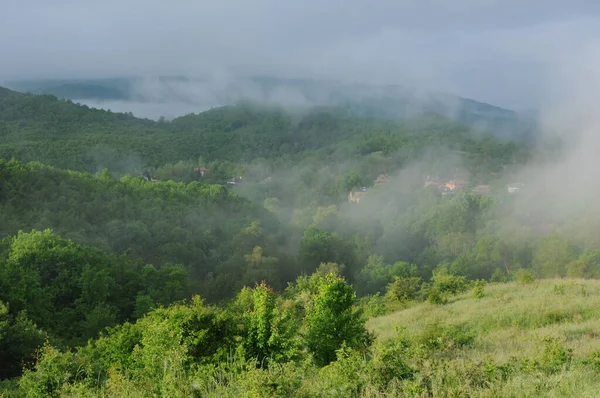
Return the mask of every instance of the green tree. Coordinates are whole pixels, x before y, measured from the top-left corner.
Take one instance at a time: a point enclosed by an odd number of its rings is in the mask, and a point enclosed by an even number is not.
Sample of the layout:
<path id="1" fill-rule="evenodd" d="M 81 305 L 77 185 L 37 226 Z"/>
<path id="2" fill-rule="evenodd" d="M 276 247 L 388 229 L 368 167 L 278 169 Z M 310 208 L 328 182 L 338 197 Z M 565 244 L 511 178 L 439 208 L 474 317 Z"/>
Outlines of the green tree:
<path id="1" fill-rule="evenodd" d="M 318 292 L 314 298 L 314 306 L 307 310 L 306 321 L 307 332 L 305 337 L 308 348 L 318 365 L 323 366 L 328 364 L 336 359 L 336 352 L 344 344 L 350 348 L 360 349 L 370 345 L 373 339 L 365 327 L 365 321 L 360 310 L 354 308 L 356 295 L 351 286 L 346 283 L 344 279 L 331 273 L 321 279 Z"/>
<path id="2" fill-rule="evenodd" d="M 14 316 L 9 313 L 9 309 L 7 305 L 0 301 L 0 380 L 19 376 L 24 363 L 32 362 L 35 356 L 35 351 L 44 341 L 44 333 L 33 324 L 26 316 L 26 312 L 21 312 Z"/>
<path id="3" fill-rule="evenodd" d="M 541 239 L 534 252 L 532 265 L 535 272 L 541 277 L 545 278 L 563 276 L 566 274 L 566 267 L 575 257 L 576 253 L 574 248 L 568 241 L 553 233 Z"/>
<path id="4" fill-rule="evenodd" d="M 269 360 L 281 361 L 290 359 L 296 352 L 295 348 L 296 342 L 289 314 L 277 307 L 277 298 L 271 289 L 263 282 L 253 289 L 252 294 L 252 310 L 245 314 L 247 333 L 244 339 L 244 345 L 248 356 L 258 360 L 260 364 L 267 365 Z"/>

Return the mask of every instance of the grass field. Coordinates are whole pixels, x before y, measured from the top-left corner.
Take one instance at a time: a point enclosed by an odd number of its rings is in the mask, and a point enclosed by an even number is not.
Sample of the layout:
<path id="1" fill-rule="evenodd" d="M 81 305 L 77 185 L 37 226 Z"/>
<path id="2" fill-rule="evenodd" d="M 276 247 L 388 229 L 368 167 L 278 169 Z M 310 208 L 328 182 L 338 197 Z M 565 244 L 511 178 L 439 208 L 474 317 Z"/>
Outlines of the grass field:
<path id="1" fill-rule="evenodd" d="M 462 370 L 468 373 L 469 366 L 489 366 L 490 360 L 496 364 L 517 363 L 519 368 L 501 382 L 475 388 L 466 380 L 457 380 L 444 386 L 440 385 L 439 396 L 555 396 L 600 397 L 600 362 L 593 356 L 600 351 L 600 281 L 576 279 L 537 280 L 530 284 L 508 283 L 485 286 L 484 297 L 478 299 L 470 292 L 454 298 L 446 305 L 422 304 L 384 316 L 371 319 L 367 324 L 381 342 L 395 339 L 400 334 L 425 343 L 429 337 L 446 339 L 448 344 L 452 346 L 452 339 L 467 339 L 471 342 L 462 347 L 451 347 L 439 358 L 444 360 L 445 366 L 436 362 L 435 367 L 440 373 L 455 371 L 458 379 Z"/>

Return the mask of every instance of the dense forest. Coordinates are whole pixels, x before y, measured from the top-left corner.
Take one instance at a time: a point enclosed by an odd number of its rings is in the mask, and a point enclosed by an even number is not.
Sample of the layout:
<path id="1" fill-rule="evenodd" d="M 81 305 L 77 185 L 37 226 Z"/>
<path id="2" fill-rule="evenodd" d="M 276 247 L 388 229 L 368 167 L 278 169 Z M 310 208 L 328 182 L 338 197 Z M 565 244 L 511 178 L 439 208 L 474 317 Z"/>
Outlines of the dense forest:
<path id="1" fill-rule="evenodd" d="M 398 119 L 429 112 L 443 115 L 456 121 L 487 130 L 497 136 L 523 142 L 530 142 L 537 130 L 536 121 L 532 118 L 504 108 L 448 94 L 435 92 L 425 92 L 404 86 L 390 85 L 353 84 L 332 80 L 295 78 L 291 79 L 269 76 L 255 76 L 237 77 L 226 82 L 215 80 L 214 76 L 157 76 L 84 79 L 42 79 L 9 81 L 4 83 L 18 91 L 52 95 L 62 98 L 104 104 L 111 102 L 117 105 L 121 102 L 145 104 L 178 104 L 203 109 L 207 106 L 218 106 L 231 105 L 242 99 L 287 106 L 305 104 L 342 108 L 355 114 L 381 119 Z M 156 119 L 161 115 L 153 114 Z"/>
<path id="2" fill-rule="evenodd" d="M 371 118 L 333 107 L 290 109 L 245 102 L 167 121 L 153 121 L 85 107 L 47 95 L 23 94 L 0 88 L 0 332 L 0 391 L 9 396 L 241 396 L 334 396 L 419 395 L 494 396 L 502 384 L 535 374 L 539 381 L 559 372 L 597 370 L 598 356 L 576 362 L 556 341 L 548 339 L 546 357 L 500 361 L 480 358 L 469 364 L 451 362 L 452 356 L 480 348 L 473 326 L 430 324 L 414 335 L 401 332 L 388 340 L 379 337 L 372 323 L 393 312 L 449 308 L 459 300 L 483 300 L 504 286 L 535 286 L 537 278 L 596 278 L 600 276 L 600 242 L 595 238 L 600 219 L 579 209 L 568 214 L 543 205 L 539 192 L 517 180 L 519 170 L 560 158 L 561 146 L 554 143 L 533 147 L 499 139 L 431 112 L 402 119 Z M 561 322 L 569 316 L 556 313 L 535 327 Z M 573 290 L 557 283 L 557 295 Z"/>

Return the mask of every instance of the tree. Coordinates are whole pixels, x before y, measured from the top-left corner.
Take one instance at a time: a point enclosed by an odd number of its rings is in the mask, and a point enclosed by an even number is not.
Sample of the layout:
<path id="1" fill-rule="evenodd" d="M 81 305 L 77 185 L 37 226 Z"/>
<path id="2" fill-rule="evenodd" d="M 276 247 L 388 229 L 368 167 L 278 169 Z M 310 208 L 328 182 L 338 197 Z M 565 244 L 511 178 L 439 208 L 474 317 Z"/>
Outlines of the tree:
<path id="1" fill-rule="evenodd" d="M 255 246 L 251 253 L 245 255 L 244 258 L 246 262 L 245 272 L 242 281 L 245 284 L 250 284 L 264 280 L 268 280 L 274 283 L 279 283 L 278 266 L 278 259 L 274 257 L 264 256 L 263 249 L 259 246 Z"/>
<path id="2" fill-rule="evenodd" d="M 369 346 L 373 339 L 365 327 L 365 320 L 362 316 L 362 312 L 354 308 L 356 295 L 351 286 L 346 283 L 344 279 L 330 272 L 320 281 L 318 294 L 314 297 L 314 306 L 307 310 L 306 321 L 307 332 L 305 337 L 308 349 L 312 354 L 316 363 L 321 366 L 325 366 L 336 359 L 336 351 L 341 348 L 343 344 L 350 348 L 360 349 Z"/>
<path id="3" fill-rule="evenodd" d="M 281 361 L 282 360 L 289 360 L 296 352 L 294 330 L 288 313 L 278 308 L 274 292 L 267 286 L 265 282 L 261 282 L 252 290 L 252 298 L 253 302 L 251 311 L 245 313 L 244 317 L 246 322 L 247 331 L 244 340 L 244 346 L 248 357 L 256 359 L 263 365 L 267 365 L 269 360 Z"/>
<path id="4" fill-rule="evenodd" d="M 21 312 L 14 316 L 9 313 L 9 309 L 7 305 L 0 301 L 0 380 L 9 378 L 19 376 L 24 362 L 28 362 L 34 359 L 36 348 L 44 342 L 44 333 L 40 330 L 26 316 L 25 312 Z"/>
<path id="5" fill-rule="evenodd" d="M 575 251 L 573 247 L 567 240 L 563 239 L 558 235 L 554 233 L 543 238 L 535 250 L 533 258 L 533 270 L 541 277 L 551 277 L 564 276 L 566 272 L 566 266 L 575 258 Z"/>

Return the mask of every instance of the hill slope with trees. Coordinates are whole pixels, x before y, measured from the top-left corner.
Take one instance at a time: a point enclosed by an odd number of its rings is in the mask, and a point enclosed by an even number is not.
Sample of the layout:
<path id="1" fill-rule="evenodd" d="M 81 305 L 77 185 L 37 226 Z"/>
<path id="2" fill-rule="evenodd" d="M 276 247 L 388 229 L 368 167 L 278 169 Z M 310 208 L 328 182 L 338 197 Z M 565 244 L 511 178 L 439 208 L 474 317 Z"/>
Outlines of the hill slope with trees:
<path id="1" fill-rule="evenodd" d="M 536 160 L 536 152 L 513 142 L 501 141 L 432 113 L 399 120 L 360 117 L 338 108 L 323 107 L 305 111 L 242 103 L 168 121 L 152 121 L 84 107 L 54 98 L 0 90 L 0 183 L 0 379 L 0 387 L 10 396 L 83 396 L 131 394 L 226 396 L 252 390 L 255 395 L 321 396 L 324 390 L 340 396 L 443 394 L 451 389 L 461 395 L 509 396 L 524 379 L 553 391 L 586 392 L 598 359 L 591 346 L 571 356 L 569 341 L 582 342 L 586 321 L 593 325 L 597 316 L 589 304 L 597 289 L 592 281 L 552 282 L 552 297 L 568 297 L 576 307 L 543 308 L 529 324 L 522 313 L 485 318 L 479 303 L 518 310 L 521 300 L 541 303 L 550 282 L 535 282 L 536 278 L 598 278 L 600 269 L 597 214 L 575 204 L 571 212 L 556 212 L 539 193 L 520 183 L 518 193 L 506 189 L 515 171 Z M 534 329 L 565 323 L 566 341 L 544 340 L 545 351 L 494 361 L 483 358 L 494 351 L 493 331 L 509 334 L 512 327 Z M 556 375 L 588 383 L 570 390 L 551 384 Z M 389 334 L 399 318 L 411 319 L 406 336 Z M 436 314 L 441 321 L 415 319 L 419 310 Z M 481 320 L 488 329 L 478 332 L 473 325 Z M 464 310 L 467 318 L 448 318 Z"/>

